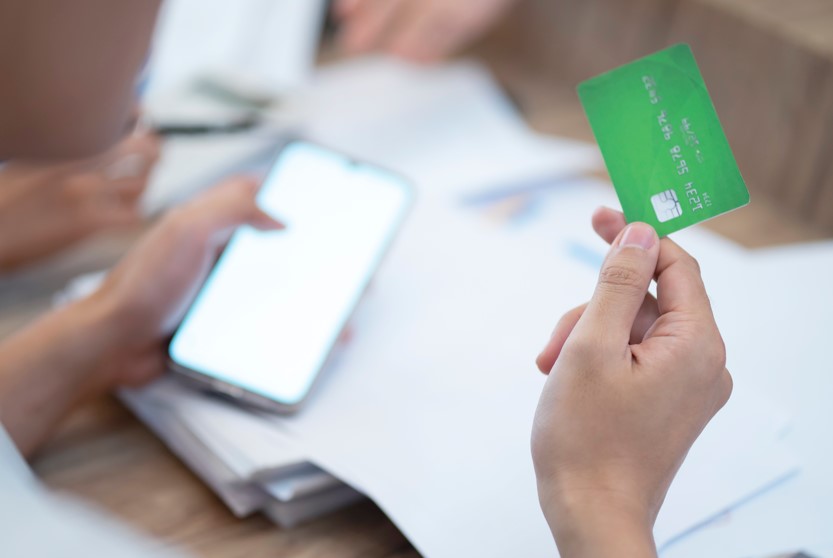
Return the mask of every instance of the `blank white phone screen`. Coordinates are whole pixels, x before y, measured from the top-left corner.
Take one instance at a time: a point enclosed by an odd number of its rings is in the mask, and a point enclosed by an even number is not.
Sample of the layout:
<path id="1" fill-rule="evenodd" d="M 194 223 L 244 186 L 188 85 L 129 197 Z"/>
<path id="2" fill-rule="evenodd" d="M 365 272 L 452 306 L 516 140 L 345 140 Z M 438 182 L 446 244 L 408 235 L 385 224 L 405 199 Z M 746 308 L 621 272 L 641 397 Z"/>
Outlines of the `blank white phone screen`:
<path id="1" fill-rule="evenodd" d="M 285 149 L 258 194 L 259 207 L 288 225 L 285 231 L 261 232 L 245 226 L 235 233 L 171 342 L 170 356 L 178 365 L 286 405 L 296 404 L 303 400 L 383 256 L 410 203 L 410 188 L 401 178 L 370 165 L 354 163 L 342 155 L 308 143 L 296 142 Z"/>

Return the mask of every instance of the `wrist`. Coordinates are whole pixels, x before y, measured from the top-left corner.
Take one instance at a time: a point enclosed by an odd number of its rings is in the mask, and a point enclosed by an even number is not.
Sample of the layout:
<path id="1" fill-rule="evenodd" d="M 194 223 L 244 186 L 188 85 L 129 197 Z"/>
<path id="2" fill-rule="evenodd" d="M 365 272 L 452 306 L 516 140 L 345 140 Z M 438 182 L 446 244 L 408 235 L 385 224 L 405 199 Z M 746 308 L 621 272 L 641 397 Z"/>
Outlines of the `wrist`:
<path id="1" fill-rule="evenodd" d="M 3 424 L 23 453 L 29 455 L 43 442 L 55 426 L 76 405 L 92 396 L 99 395 L 112 388 L 113 384 L 103 372 L 107 355 L 116 344 L 108 317 L 110 311 L 95 299 L 86 299 L 58 309 L 6 340 L 0 347 L 0 360 L 4 363 L 0 375 L 0 408 Z"/>
<path id="2" fill-rule="evenodd" d="M 88 371 L 85 391 L 91 394 L 96 394 L 108 391 L 115 387 L 109 373 L 110 367 L 106 364 L 113 359 L 123 342 L 122 326 L 118 317 L 117 309 L 108 298 L 97 293 L 76 301 L 64 308 L 62 317 L 75 332 L 72 336 L 77 349 L 74 353 L 76 357 L 75 367 Z"/>
<path id="3" fill-rule="evenodd" d="M 560 490 L 541 493 L 542 506 L 560 552 L 566 558 L 582 558 L 587 557 L 602 558 L 610 556 L 632 558 L 652 558 L 656 556 L 656 549 L 653 537 L 653 514 L 638 502 L 613 491 L 590 490 Z"/>

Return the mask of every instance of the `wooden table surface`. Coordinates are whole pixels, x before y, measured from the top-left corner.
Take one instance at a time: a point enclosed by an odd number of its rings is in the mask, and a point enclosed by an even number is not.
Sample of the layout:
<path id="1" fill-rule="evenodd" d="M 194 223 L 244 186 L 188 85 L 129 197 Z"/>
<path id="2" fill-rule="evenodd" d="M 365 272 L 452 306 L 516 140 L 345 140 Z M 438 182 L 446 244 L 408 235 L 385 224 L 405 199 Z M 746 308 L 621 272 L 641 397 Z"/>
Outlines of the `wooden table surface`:
<path id="1" fill-rule="evenodd" d="M 33 466 L 49 486 L 72 493 L 103 508 L 139 530 L 203 556 L 232 557 L 280 556 L 285 558 L 350 557 L 404 557 L 418 555 L 388 519 L 372 503 L 364 503 L 293 530 L 278 529 L 260 515 L 240 521 L 141 424 L 116 401 L 107 397 L 78 410 L 34 461 Z M 0 281 L 0 335 L 6 335 L 49 307 L 50 295 L 76 273 L 104 268 L 124 251 L 133 235 L 95 240 L 47 265 Z M 541 131 L 589 140 L 591 135 L 572 91 L 542 81 L 531 72 L 527 74 L 514 65 L 497 63 L 496 72 L 517 100 L 531 124 Z M 750 247 L 820 238 L 822 234 L 801 224 L 777 218 L 777 212 L 763 199 L 755 199 L 751 207 L 712 222 L 711 228 Z"/>

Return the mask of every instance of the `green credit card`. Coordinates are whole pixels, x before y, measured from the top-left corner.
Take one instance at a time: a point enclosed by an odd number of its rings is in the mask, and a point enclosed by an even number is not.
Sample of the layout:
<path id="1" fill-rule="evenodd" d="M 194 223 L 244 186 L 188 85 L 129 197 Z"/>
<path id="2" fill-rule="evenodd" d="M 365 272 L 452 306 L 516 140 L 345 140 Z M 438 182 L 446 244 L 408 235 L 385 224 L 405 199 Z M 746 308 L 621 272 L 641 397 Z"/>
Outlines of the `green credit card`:
<path id="1" fill-rule="evenodd" d="M 661 237 L 749 204 L 749 194 L 721 125 L 701 74 L 689 46 L 679 44 L 591 79 L 579 85 L 578 92 L 603 156 L 628 222 L 640 221 L 652 225 Z"/>

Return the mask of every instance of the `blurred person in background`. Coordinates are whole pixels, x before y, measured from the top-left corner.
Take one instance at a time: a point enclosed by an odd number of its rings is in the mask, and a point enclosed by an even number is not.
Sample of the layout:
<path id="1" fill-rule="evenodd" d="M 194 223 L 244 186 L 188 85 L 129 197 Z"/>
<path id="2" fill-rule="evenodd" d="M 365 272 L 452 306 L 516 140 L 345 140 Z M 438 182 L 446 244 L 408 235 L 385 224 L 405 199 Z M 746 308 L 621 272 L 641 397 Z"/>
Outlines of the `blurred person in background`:
<path id="1" fill-rule="evenodd" d="M 5 216 L 10 220 L 29 211 L 29 217 L 9 226 L 14 242 L 32 242 L 23 252 L 8 244 L 11 264 L 20 263 L 33 254 L 43 254 L 107 224 L 136 222 L 135 200 L 142 186 L 133 178 L 145 176 L 157 154 L 156 140 L 133 134 L 138 76 L 144 66 L 160 3 L 156 0 L 80 0 L 70 3 L 53 0 L 1 0 L 0 5 L 0 75 L 5 76 L 0 92 L 0 159 L 10 160 L 2 186 L 11 186 L 15 192 L 0 192 L 8 207 L 19 206 Z M 236 227 L 245 223 L 264 230 L 282 227 L 255 205 L 256 181 L 234 178 L 162 218 L 115 267 L 102 287 L 94 296 L 49 313 L 0 344 L 0 422 L 23 455 L 33 455 L 60 421 L 79 403 L 122 386 L 144 384 L 165 371 L 165 342 L 182 317 L 220 249 Z M 75 216 L 33 215 L 37 211 L 51 212 L 56 203 Z M 26 227 L 26 234 L 18 234 L 17 226 Z M 38 161 L 37 165 L 19 163 L 24 160 Z M 120 147 L 113 146 L 130 135 Z"/>

